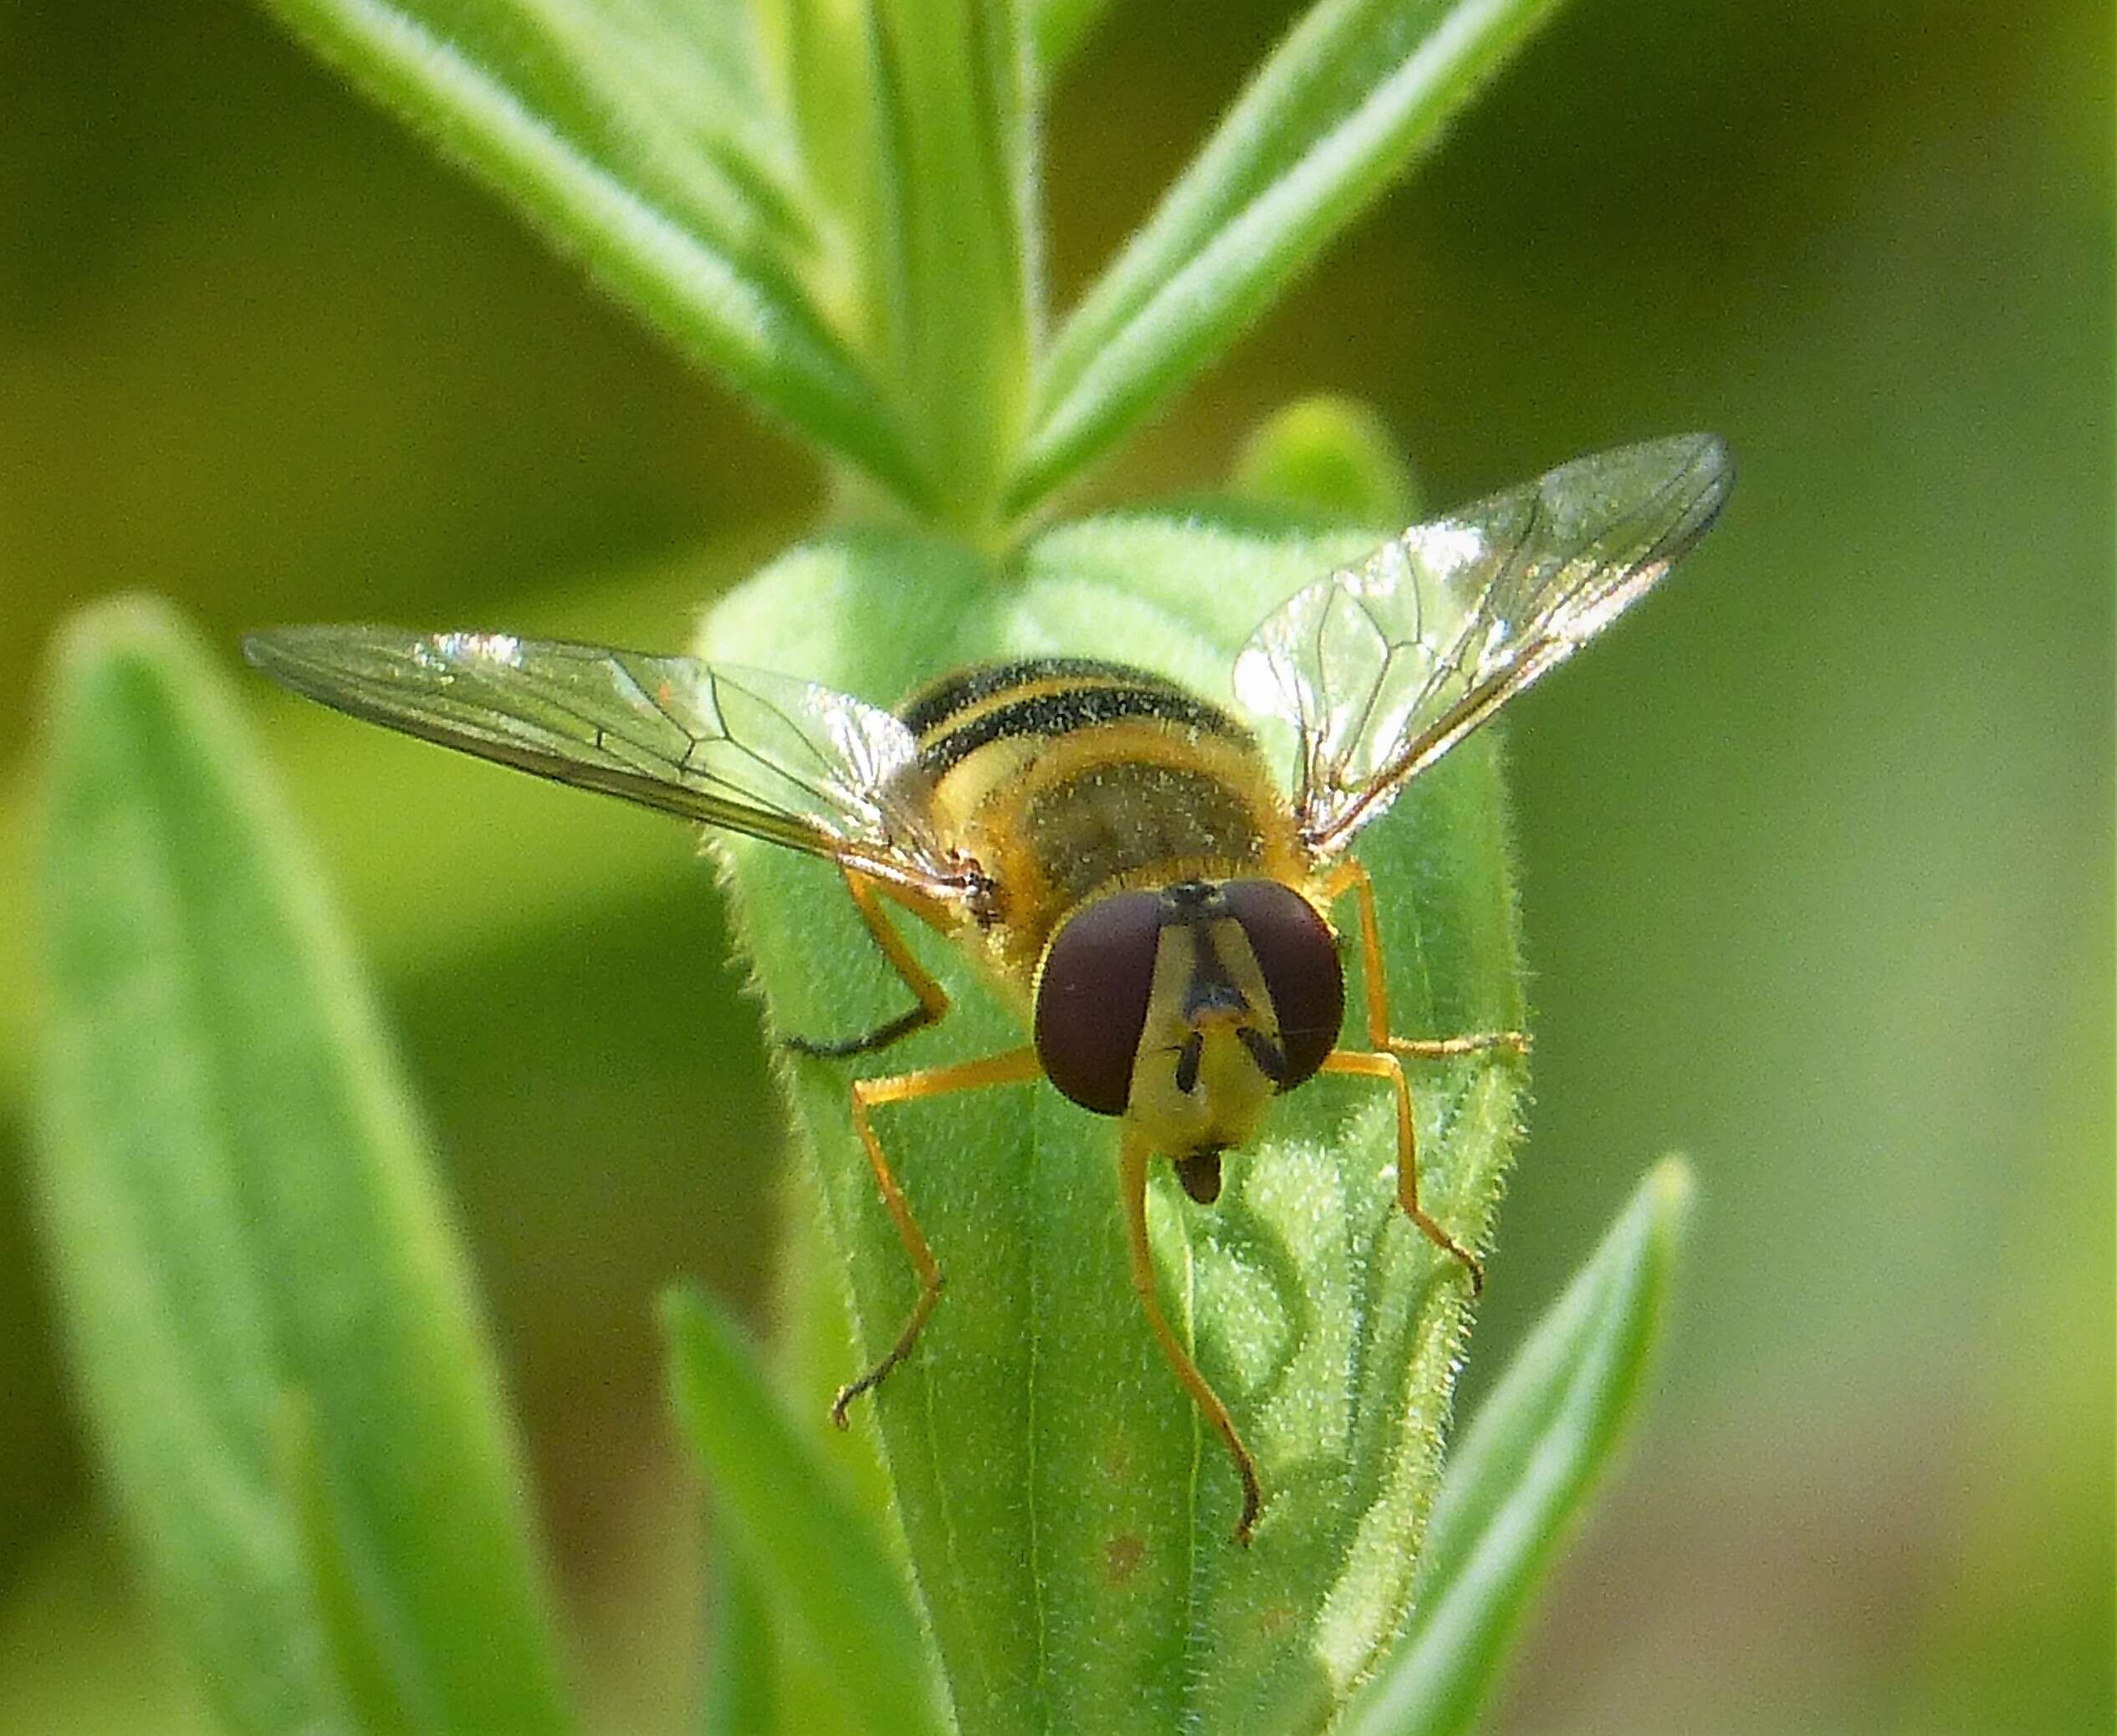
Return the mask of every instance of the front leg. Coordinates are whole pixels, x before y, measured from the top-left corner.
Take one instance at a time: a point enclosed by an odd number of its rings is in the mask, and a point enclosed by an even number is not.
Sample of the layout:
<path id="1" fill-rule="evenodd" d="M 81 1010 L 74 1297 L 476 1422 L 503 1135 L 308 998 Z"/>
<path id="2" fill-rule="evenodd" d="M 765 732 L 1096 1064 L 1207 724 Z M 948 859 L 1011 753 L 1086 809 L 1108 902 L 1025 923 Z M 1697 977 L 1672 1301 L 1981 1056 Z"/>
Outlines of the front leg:
<path id="1" fill-rule="evenodd" d="M 1445 1038 L 1411 1039 L 1399 1037 L 1391 1031 L 1385 965 L 1371 879 L 1357 860 L 1342 860 L 1323 883 L 1324 895 L 1333 901 L 1351 891 L 1356 901 L 1369 1046 L 1367 1051 L 1337 1049 L 1323 1062 L 1322 1071 L 1381 1080 L 1392 1086 L 1396 1106 L 1398 1193 L 1401 1210 L 1430 1242 L 1460 1264 L 1470 1279 L 1473 1297 L 1481 1293 L 1484 1271 L 1475 1256 L 1424 1210 L 1419 1200 L 1417 1145 L 1409 1087 L 1399 1056 L 1431 1060 L 1489 1052 L 1518 1059 L 1528 1054 L 1530 1038 L 1516 1029 L 1474 1033 Z"/>
<path id="2" fill-rule="evenodd" d="M 1461 1264 L 1469 1277 L 1473 1297 L 1481 1294 L 1484 1269 L 1475 1256 L 1422 1208 L 1419 1199 L 1417 1143 L 1409 1089 L 1399 1058 L 1386 1051 L 1338 1050 L 1332 1052 L 1322 1063 L 1321 1072 L 1383 1080 L 1393 1087 L 1396 1110 L 1398 1194 L 1400 1208 L 1429 1240 Z"/>
<path id="3" fill-rule="evenodd" d="M 869 1117 L 871 1109 L 995 1085 L 1032 1081 L 1041 1075 L 1034 1050 L 1023 1048 L 971 1061 L 931 1068 L 913 1073 L 853 1080 L 850 1087 L 851 1120 L 871 1165 L 885 1206 L 919 1281 L 920 1293 L 912 1311 L 889 1350 L 867 1371 L 841 1389 L 831 1408 L 831 1421 L 841 1428 L 846 1427 L 846 1410 L 855 1398 L 875 1387 L 908 1356 L 943 1291 L 945 1279 L 893 1172 Z"/>
<path id="4" fill-rule="evenodd" d="M 1263 1490 L 1255 1462 L 1225 1407 L 1165 1317 L 1159 1303 L 1157 1276 L 1148 1233 L 1145 1200 L 1147 1170 L 1153 1152 L 1144 1134 L 1128 1122 L 1120 1138 L 1120 1193 L 1125 1214 L 1133 1286 L 1166 1361 L 1202 1415 L 1220 1435 L 1231 1456 L 1241 1488 L 1242 1506 L 1233 1538 L 1239 1545 L 1249 1544 L 1263 1504 Z"/>
<path id="5" fill-rule="evenodd" d="M 1378 917 L 1371 879 L 1360 862 L 1350 857 L 1342 860 L 1325 880 L 1322 889 L 1326 898 L 1333 902 L 1349 891 L 1355 896 L 1369 1048 L 1427 1060 L 1494 1051 L 1516 1059 L 1526 1056 L 1532 1043 L 1528 1034 L 1516 1030 L 1489 1031 L 1439 1039 L 1410 1039 L 1396 1036 L 1391 1030 L 1385 965 L 1379 939 Z"/>

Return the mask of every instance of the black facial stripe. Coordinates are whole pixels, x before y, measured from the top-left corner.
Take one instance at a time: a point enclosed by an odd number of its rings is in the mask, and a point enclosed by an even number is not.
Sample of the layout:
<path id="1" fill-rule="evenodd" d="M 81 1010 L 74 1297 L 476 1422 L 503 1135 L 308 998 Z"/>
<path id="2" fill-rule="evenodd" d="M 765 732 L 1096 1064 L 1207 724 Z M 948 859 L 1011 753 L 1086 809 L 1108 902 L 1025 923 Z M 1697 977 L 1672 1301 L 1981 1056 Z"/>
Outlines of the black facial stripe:
<path id="1" fill-rule="evenodd" d="M 1175 883 L 1163 889 L 1161 896 L 1162 926 L 1188 928 L 1192 937 L 1192 968 L 1181 1003 L 1181 1016 L 1189 1022 L 1215 1010 L 1248 1011 L 1250 1003 L 1236 984 L 1211 938 L 1209 925 L 1231 914 L 1218 885 L 1194 881 Z"/>
<path id="2" fill-rule="evenodd" d="M 1194 928 L 1194 941 L 1193 968 L 1185 988 L 1180 1013 L 1186 1021 L 1194 1020 L 1208 1013 L 1224 1009 L 1239 1012 L 1249 1010 L 1248 1001 L 1233 979 L 1202 924 Z"/>
<path id="3" fill-rule="evenodd" d="M 925 744 L 919 753 L 920 766 L 930 778 L 938 778 L 979 748 L 1001 740 L 1025 736 L 1054 736 L 1127 720 L 1153 718 L 1237 741 L 1248 741 L 1248 733 L 1216 707 L 1165 684 L 1148 685 L 1144 677 L 1139 686 L 1085 687 L 1038 695 L 992 707 Z"/>
<path id="4" fill-rule="evenodd" d="M 1238 1034 L 1259 1069 L 1275 1086 L 1282 1086 L 1287 1075 L 1286 1055 L 1281 1046 L 1253 1028 L 1245 1025 L 1238 1029 Z"/>
<path id="5" fill-rule="evenodd" d="M 1193 1030 L 1179 1051 L 1174 1081 L 1179 1091 L 1188 1095 L 1194 1090 L 1197 1083 L 1202 1054 L 1203 1038 L 1199 1032 Z"/>

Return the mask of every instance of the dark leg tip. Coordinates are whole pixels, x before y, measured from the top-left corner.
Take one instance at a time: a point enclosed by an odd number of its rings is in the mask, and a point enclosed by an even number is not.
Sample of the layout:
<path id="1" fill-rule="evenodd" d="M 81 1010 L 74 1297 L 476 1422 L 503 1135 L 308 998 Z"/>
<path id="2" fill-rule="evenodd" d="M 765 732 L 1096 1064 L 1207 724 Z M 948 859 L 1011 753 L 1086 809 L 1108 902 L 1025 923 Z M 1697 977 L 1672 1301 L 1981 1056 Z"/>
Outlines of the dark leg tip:
<path id="1" fill-rule="evenodd" d="M 1481 1262 L 1466 1248 L 1451 1238 L 1446 1242 L 1446 1251 L 1456 1262 L 1468 1279 L 1470 1296 L 1473 1301 L 1481 1296 L 1485 1280 Z"/>
<path id="2" fill-rule="evenodd" d="M 790 1034 L 780 1039 L 780 1046 L 796 1055 L 819 1059 L 846 1059 L 882 1049 L 933 1022 L 937 1016 L 922 1006 L 861 1036 L 845 1039 L 824 1040 Z"/>

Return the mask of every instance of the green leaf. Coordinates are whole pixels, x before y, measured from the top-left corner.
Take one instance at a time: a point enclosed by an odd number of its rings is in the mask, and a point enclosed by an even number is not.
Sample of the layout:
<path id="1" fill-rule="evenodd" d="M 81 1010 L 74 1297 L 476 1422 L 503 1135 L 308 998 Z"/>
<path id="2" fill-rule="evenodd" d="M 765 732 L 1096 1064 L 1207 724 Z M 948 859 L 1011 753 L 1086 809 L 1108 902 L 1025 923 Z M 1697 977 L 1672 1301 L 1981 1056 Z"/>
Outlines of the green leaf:
<path id="1" fill-rule="evenodd" d="M 1010 510 L 1023 512 L 1054 491 L 1220 356 L 1332 237 L 1357 217 L 1557 4 L 1548 0 L 1319 0 L 1273 53 L 1199 156 L 1061 329 L 1037 385 L 1028 438 L 1006 496 Z"/>
<path id="2" fill-rule="evenodd" d="M 1317 396 L 1296 401 L 1270 416 L 1244 441 L 1233 468 L 1230 484 L 1238 497 L 1284 508 L 1317 510 L 1341 520 L 1393 530 L 1411 524 L 1419 514 L 1418 491 L 1410 467 L 1378 412 L 1360 401 L 1338 396 Z"/>
<path id="3" fill-rule="evenodd" d="M 790 1427 L 738 1332 L 701 1292 L 680 1289 L 665 1298 L 662 1321 L 670 1342 L 675 1401 L 681 1425 L 711 1481 L 718 1514 L 742 1555 L 742 1568 L 764 1590 L 805 1648 L 824 1662 L 861 1726 L 879 1736 L 930 1736 L 945 1727 L 936 1705 L 918 1623 L 905 1592 L 903 1572 L 824 1465 L 813 1438 Z"/>
<path id="4" fill-rule="evenodd" d="M 1546 1573 L 1604 1466 L 1640 1391 L 1642 1372 L 1656 1341 L 1694 1188 L 1687 1167 L 1671 1158 L 1649 1172 L 1592 1258 L 1529 1337 L 1451 1457 L 1419 1571 L 1414 1616 L 1406 1634 L 1346 1722 L 1347 1736 L 1439 1736 L 1468 1728 L 1487 1694 L 1529 1598 Z"/>
<path id="5" fill-rule="evenodd" d="M 779 1727 L 774 1713 L 773 1644 L 768 1604 L 756 1575 L 732 1549 L 721 1548 L 713 1555 L 708 1591 L 711 1622 L 705 1693 L 702 1700 L 699 1728 L 705 1736 L 755 1736 Z"/>
<path id="6" fill-rule="evenodd" d="M 1112 1127 L 1039 1083 L 940 1098 L 880 1111 L 878 1133 L 950 1282 L 913 1355 L 851 1418 L 879 1447 L 960 1730 L 1294 1732 L 1324 1724 L 1401 1627 L 1466 1314 L 1462 1278 L 1394 1206 L 1389 1105 L 1356 1081 L 1324 1079 L 1286 1100 L 1257 1148 L 1229 1159 L 1227 1193 L 1208 1211 L 1157 1176 L 1149 1218 L 1169 1305 L 1255 1449 L 1271 1499 L 1250 1548 L 1230 1542 L 1240 1499 L 1233 1468 L 1170 1375 L 1129 1288 Z M 1333 564 L 1369 551 L 1373 533 L 1314 534 L 1198 509 L 1179 519 L 1140 513 L 1053 530 L 1004 571 L 912 535 L 840 537 L 794 551 L 715 609 L 704 638 L 708 655 L 792 671 L 889 704 L 916 683 L 984 655 L 1114 650 L 1225 699 L 1234 651 L 1271 605 Z M 1417 784 L 1363 842 L 1378 890 L 1398 1029 L 1414 1034 L 1513 1027 L 1521 1012 L 1495 753 L 1480 740 Z M 956 998 L 945 1022 L 862 1064 L 795 1062 L 791 1095 L 836 1267 L 845 1272 L 858 1340 L 838 1366 L 846 1378 L 878 1356 L 910 1310 L 916 1284 L 848 1118 L 848 1078 L 987 1054 L 1022 1042 L 1020 1019 L 954 947 L 911 923 L 907 940 Z M 828 866 L 734 841 L 725 851 L 737 918 L 779 1031 L 840 1038 L 903 1009 L 904 991 L 869 942 Z M 1432 1210 L 1469 1241 L 1483 1241 L 1517 1121 L 1518 1068 L 1460 1060 L 1415 1075 L 1423 1190 Z"/>
<path id="7" fill-rule="evenodd" d="M 349 1728 L 366 1707 L 394 1703 L 429 1727 L 555 1730 L 568 1724 L 523 1495 L 523 1473 L 423 1142 L 371 1004 L 281 804 L 197 648 L 159 606 L 136 601 L 91 610 L 64 636 L 56 663 L 40 911 L 45 1031 L 39 1070 L 37 1192 L 89 1422 L 141 1561 L 223 1721 L 241 1731 Z"/>
<path id="8" fill-rule="evenodd" d="M 1026 110 L 1026 38 L 1013 0 L 874 0 L 867 9 L 876 136 L 872 301 L 887 372 L 918 431 L 926 472 L 938 479 L 941 517 L 977 534 L 994 522 L 1001 480 L 1025 416 L 1035 292 L 1028 238 L 1034 232 L 1032 134 Z"/>
<path id="9" fill-rule="evenodd" d="M 916 508 L 929 501 L 931 477 L 918 466 L 898 409 L 884 397 L 843 334 L 857 320 L 844 238 L 821 217 L 784 115 L 766 97 L 763 69 L 738 8 L 643 0 L 267 0 L 280 18 L 318 52 L 514 203 L 566 252 L 577 253 L 606 288 L 756 401 Z"/>
<path id="10" fill-rule="evenodd" d="M 863 255 L 877 144 L 872 121 L 867 0 L 752 0 L 747 9 L 754 19 L 762 59 L 769 69 L 769 84 L 789 122 L 815 201 L 846 238 L 847 307 L 863 343 L 872 337 Z"/>
<path id="11" fill-rule="evenodd" d="M 1037 62 L 1046 80 L 1056 74 L 1098 26 L 1113 0 L 1037 0 L 1031 8 L 1033 38 Z"/>
<path id="12" fill-rule="evenodd" d="M 279 1484 L 301 1544 L 301 1554 L 333 1671 L 344 1692 L 353 1726 L 364 1730 L 436 1729 L 443 1727 L 437 1708 L 423 1701 L 417 1666 L 385 1629 L 381 1613 L 387 1597 L 377 1596 L 358 1550 L 357 1521 L 332 1486 L 316 1432 L 313 1409 L 302 1394 L 284 1391 L 276 1421 Z"/>

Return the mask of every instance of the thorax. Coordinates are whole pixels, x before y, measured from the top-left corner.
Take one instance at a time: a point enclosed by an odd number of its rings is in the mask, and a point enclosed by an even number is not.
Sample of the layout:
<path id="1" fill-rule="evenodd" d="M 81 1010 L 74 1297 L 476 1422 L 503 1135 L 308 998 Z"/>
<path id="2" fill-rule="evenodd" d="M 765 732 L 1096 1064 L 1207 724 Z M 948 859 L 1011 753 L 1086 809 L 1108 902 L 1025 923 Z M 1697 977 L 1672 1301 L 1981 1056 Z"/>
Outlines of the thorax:
<path id="1" fill-rule="evenodd" d="M 962 671 L 914 697 L 899 712 L 915 733 L 940 825 L 995 881 L 1000 915 L 984 940 L 1000 975 L 1025 993 L 1052 931 L 1082 901 L 1110 889 L 1251 876 L 1301 881 L 1308 872 L 1288 812 L 1250 732 L 1229 713 L 1161 677 L 1123 666 L 1085 659 L 1039 659 Z"/>

